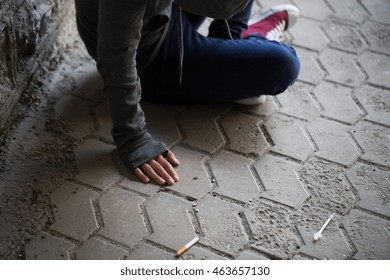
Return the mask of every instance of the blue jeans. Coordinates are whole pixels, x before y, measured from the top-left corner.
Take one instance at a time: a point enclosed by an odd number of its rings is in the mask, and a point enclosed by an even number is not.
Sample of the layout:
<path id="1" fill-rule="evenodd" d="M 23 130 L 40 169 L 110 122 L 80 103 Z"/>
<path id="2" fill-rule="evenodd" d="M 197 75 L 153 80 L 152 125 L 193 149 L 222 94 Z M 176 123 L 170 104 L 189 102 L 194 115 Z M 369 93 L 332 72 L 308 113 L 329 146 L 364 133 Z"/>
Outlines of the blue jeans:
<path id="1" fill-rule="evenodd" d="M 206 18 L 183 12 L 184 54 L 182 85 L 179 81 L 178 19 L 174 7 L 169 29 L 164 45 L 158 57 L 145 73 L 141 74 L 141 80 L 143 91 L 143 99 L 150 101 L 166 103 L 203 103 L 226 102 L 262 95 L 275 95 L 283 92 L 296 81 L 300 68 L 300 63 L 295 51 L 291 46 L 274 41 L 269 41 L 257 33 L 241 40 L 241 32 L 246 29 L 252 6 L 253 0 L 246 9 L 229 20 L 229 24 L 234 40 L 229 39 L 226 27 L 222 20 L 214 20 L 209 29 L 209 35 L 205 37 L 196 31 Z"/>

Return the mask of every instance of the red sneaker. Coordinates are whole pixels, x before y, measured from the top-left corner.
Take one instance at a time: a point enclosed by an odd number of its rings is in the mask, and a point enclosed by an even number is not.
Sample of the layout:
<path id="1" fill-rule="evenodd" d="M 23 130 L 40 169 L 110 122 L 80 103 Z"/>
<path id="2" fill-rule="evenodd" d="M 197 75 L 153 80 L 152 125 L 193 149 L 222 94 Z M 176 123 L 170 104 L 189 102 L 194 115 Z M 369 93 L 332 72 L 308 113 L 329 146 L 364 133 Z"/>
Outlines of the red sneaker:
<path id="1" fill-rule="evenodd" d="M 270 40 L 273 40 L 281 42 L 285 40 L 285 36 L 284 33 L 287 29 L 292 27 L 298 20 L 300 15 L 298 8 L 290 4 L 282 5 L 275 6 L 260 14 L 254 21 L 254 23 L 249 23 L 248 29 L 242 33 L 241 37 L 245 38 L 252 34 L 259 34 L 265 37 Z"/>

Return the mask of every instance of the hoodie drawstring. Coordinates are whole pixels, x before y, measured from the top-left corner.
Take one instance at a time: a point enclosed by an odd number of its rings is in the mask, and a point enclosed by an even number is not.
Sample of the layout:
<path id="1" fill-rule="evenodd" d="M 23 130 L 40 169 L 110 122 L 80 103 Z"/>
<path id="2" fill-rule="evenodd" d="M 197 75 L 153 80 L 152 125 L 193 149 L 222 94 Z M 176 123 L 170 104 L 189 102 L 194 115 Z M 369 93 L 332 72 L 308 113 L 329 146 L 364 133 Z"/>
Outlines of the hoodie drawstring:
<path id="1" fill-rule="evenodd" d="M 182 12 L 180 5 L 175 6 L 177 7 L 176 11 L 178 20 L 178 34 L 179 54 L 179 83 L 182 84 L 183 69 L 184 51 L 183 31 Z"/>
<path id="2" fill-rule="evenodd" d="M 230 39 L 233 40 L 233 39 L 230 28 L 229 24 L 227 19 L 224 19 L 224 21 L 226 28 L 228 34 Z"/>
<path id="3" fill-rule="evenodd" d="M 183 69 L 184 53 L 184 46 L 183 31 L 182 10 L 181 6 L 180 5 L 176 5 L 176 13 L 178 21 L 178 36 L 179 56 L 179 84 L 182 84 Z M 225 26 L 230 39 L 233 40 L 229 24 L 227 19 L 224 19 Z"/>

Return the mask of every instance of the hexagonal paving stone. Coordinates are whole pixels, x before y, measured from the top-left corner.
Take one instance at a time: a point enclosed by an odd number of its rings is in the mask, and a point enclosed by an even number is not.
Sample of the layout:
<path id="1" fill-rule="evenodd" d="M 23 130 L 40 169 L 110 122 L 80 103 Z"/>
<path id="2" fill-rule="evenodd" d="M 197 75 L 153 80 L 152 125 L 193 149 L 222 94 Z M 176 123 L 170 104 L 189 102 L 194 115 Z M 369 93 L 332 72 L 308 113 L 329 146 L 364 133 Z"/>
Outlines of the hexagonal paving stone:
<path id="1" fill-rule="evenodd" d="M 174 260 L 175 258 L 175 254 L 173 253 L 169 253 L 159 248 L 152 246 L 148 244 L 141 244 L 138 248 L 131 252 L 129 256 L 125 259 L 132 260 Z"/>
<path id="2" fill-rule="evenodd" d="M 112 188 L 105 194 L 101 198 L 99 202 L 104 226 L 99 232 L 100 235 L 130 247 L 132 247 L 145 237 L 147 233 L 140 207 L 140 206 L 144 201 L 144 199 L 129 192 L 118 188 Z"/>
<path id="3" fill-rule="evenodd" d="M 390 91 L 370 86 L 371 85 L 365 85 L 358 90 L 355 95 L 364 108 L 367 112 L 365 119 L 390 126 Z"/>
<path id="4" fill-rule="evenodd" d="M 354 256 L 355 259 L 361 259 L 365 260 L 369 259 L 376 260 L 382 259 L 386 260 L 390 260 L 390 239 L 389 235 L 390 223 L 389 221 L 357 210 L 352 210 L 348 216 L 344 217 L 343 224 L 358 251 Z"/>
<path id="5" fill-rule="evenodd" d="M 361 23 L 368 17 L 367 13 L 357 0 L 345 0 L 341 1 L 337 0 L 327 0 L 328 3 L 332 6 L 334 11 L 335 11 L 334 15 L 340 18 L 346 19 L 350 21 L 353 21 Z"/>
<path id="6" fill-rule="evenodd" d="M 247 202 L 258 194 L 260 191 L 251 173 L 250 169 L 251 162 L 246 159 L 227 152 L 221 152 L 209 162 L 210 166 L 217 182 L 219 186 L 213 191 L 221 195 L 226 196 L 239 201 Z"/>
<path id="7" fill-rule="evenodd" d="M 259 127 L 260 119 L 256 117 L 241 113 L 236 112 L 232 112 L 224 118 L 221 123 L 226 133 L 229 140 L 229 148 L 240 153 L 247 155 L 255 155 L 255 156 L 263 154 L 269 146 L 262 132 Z"/>
<path id="8" fill-rule="evenodd" d="M 353 163 L 358 157 L 359 153 L 349 137 L 348 137 L 347 133 L 350 128 L 347 126 L 336 122 L 321 118 L 319 118 L 314 121 L 308 124 L 307 128 L 309 132 L 313 138 L 319 150 L 315 154 L 316 156 L 335 162 L 345 165 L 349 165 Z"/>
<path id="9" fill-rule="evenodd" d="M 355 25 L 340 19 L 333 18 L 322 24 L 324 32 L 330 37 L 331 41 L 330 46 L 338 48 L 352 52 L 359 53 L 365 49 L 366 45 L 363 39 L 359 34 Z"/>
<path id="10" fill-rule="evenodd" d="M 217 117 L 218 119 L 218 114 L 194 108 L 190 108 L 180 114 L 179 119 L 184 131 L 186 137 L 182 142 L 192 146 L 201 149 L 210 153 L 216 152 L 215 151 L 224 144 L 224 140 L 220 131 L 216 123 Z"/>
<path id="11" fill-rule="evenodd" d="M 302 161 L 305 161 L 314 151 L 314 149 L 303 129 L 305 123 L 294 118 L 293 118 L 279 114 L 275 114 L 266 121 L 265 126 L 274 144 L 274 145 L 270 150 Z"/>
<path id="12" fill-rule="evenodd" d="M 361 158 L 374 163 L 385 166 L 390 166 L 390 150 L 389 139 L 390 129 L 371 123 L 363 121 L 358 123 L 355 127 L 351 128 L 352 134 L 364 152 Z"/>
<path id="13" fill-rule="evenodd" d="M 314 91 L 314 93 L 319 101 L 325 109 L 323 115 L 329 118 L 335 119 L 343 122 L 352 124 L 359 120 L 363 114 L 359 108 L 353 100 L 351 96 L 351 89 L 339 85 L 326 82 L 322 82 Z"/>
<path id="14" fill-rule="evenodd" d="M 237 260 L 269 260 L 269 258 L 263 255 L 258 253 L 254 253 L 250 251 L 244 251 L 238 255 L 236 259 Z"/>
<path id="15" fill-rule="evenodd" d="M 94 114 L 96 119 L 98 123 L 98 130 L 94 133 L 97 135 L 102 138 L 106 141 L 110 143 L 113 143 L 113 141 L 111 133 L 112 126 L 112 122 L 107 102 L 104 102 L 99 105 L 93 109 Z"/>
<path id="16" fill-rule="evenodd" d="M 281 107 L 279 111 L 286 114 L 303 119 L 310 120 L 315 118 L 321 114 L 319 108 L 310 94 L 312 87 L 302 83 L 297 82 L 292 86 L 288 88 L 286 92 L 277 96 L 278 99 L 282 107 Z"/>
<path id="17" fill-rule="evenodd" d="M 357 163 L 347 172 L 347 176 L 352 185 L 357 191 L 360 199 L 358 202 L 359 206 L 365 209 L 390 217 L 390 172 L 381 169 L 375 166 L 372 166 L 361 163 Z"/>
<path id="18" fill-rule="evenodd" d="M 182 139 L 178 128 L 175 121 L 176 112 L 171 111 L 163 107 L 143 102 L 142 104 L 142 108 L 144 111 L 147 124 L 147 128 L 152 135 L 157 140 L 164 142 L 168 147 L 172 146 Z"/>
<path id="19" fill-rule="evenodd" d="M 241 208 L 233 204 L 218 198 L 208 196 L 201 200 L 198 206 L 199 212 L 197 213 L 202 230 L 203 235 L 200 241 L 203 244 L 225 253 L 232 255 L 234 254 L 244 247 L 248 242 L 248 238 L 246 234 L 239 215 Z"/>
<path id="20" fill-rule="evenodd" d="M 77 97 L 71 96 L 67 96 L 62 98 L 56 103 L 55 108 L 55 113 L 57 118 L 65 122 L 66 134 L 75 138 L 79 139 L 84 137 L 90 134 L 94 129 L 92 118 L 89 112 L 89 103 Z"/>
<path id="21" fill-rule="evenodd" d="M 277 258 L 288 259 L 297 253 L 297 249 L 299 245 L 299 241 L 295 230 L 289 218 L 290 211 L 280 206 L 269 204 L 258 200 L 251 204 L 249 209 L 244 212 L 246 218 L 249 224 L 250 229 L 253 235 L 254 241 L 251 245 L 252 247 Z"/>
<path id="22" fill-rule="evenodd" d="M 371 49 L 373 50 L 390 54 L 390 48 L 389 50 L 390 40 L 390 27 L 387 25 L 381 24 L 374 22 L 368 21 L 363 25 L 362 25 L 360 29 L 363 34 L 367 39 L 369 43 Z"/>
<path id="23" fill-rule="evenodd" d="M 86 240 L 92 233 L 98 229 L 98 226 L 92 204 L 92 200 L 96 199 L 97 193 L 84 187 L 68 182 L 61 186 L 50 195 L 52 203 L 56 205 L 56 208 L 54 209 L 55 223 L 49 227 L 54 230 L 70 237 L 80 241 Z"/>
<path id="24" fill-rule="evenodd" d="M 254 166 L 266 190 L 261 196 L 279 203 L 295 208 L 299 207 L 309 196 L 308 194 L 300 182 L 296 172 L 299 168 L 299 164 L 269 155 L 266 155 L 260 160 Z"/>
<path id="25" fill-rule="evenodd" d="M 51 235 L 45 232 L 39 232 L 25 245 L 26 257 L 27 260 L 59 260 L 70 259 L 69 252 L 75 248 L 75 245 L 70 242 Z"/>
<path id="26" fill-rule="evenodd" d="M 336 82 L 344 84 L 350 86 L 356 86 L 360 84 L 364 81 L 365 77 L 361 71 L 357 66 L 355 62 L 355 56 L 351 54 L 332 49 L 328 49 L 320 54 L 319 58 L 329 74 L 328 79 Z"/>
<path id="27" fill-rule="evenodd" d="M 80 145 L 75 150 L 75 155 L 77 166 L 79 173 L 75 178 L 77 180 L 103 190 L 112 185 L 120 179 L 120 175 L 114 165 L 112 158 L 111 153 L 114 148 L 115 147 L 93 139 L 89 139 Z"/>
<path id="28" fill-rule="evenodd" d="M 309 200 L 300 207 L 295 211 L 291 213 L 290 218 L 293 224 L 299 227 L 304 231 L 313 233 L 321 228 L 326 220 L 328 219 L 332 212 L 324 209 L 319 205 L 312 203 L 312 200 Z M 339 225 L 335 222 L 340 219 L 341 215 L 335 214 L 331 222 L 327 225 L 325 234 L 332 235 L 338 231 L 339 231 Z"/>
<path id="29" fill-rule="evenodd" d="M 388 11 L 390 10 L 390 2 L 386 0 L 361 0 L 362 4 L 365 6 L 372 16 L 372 19 L 376 21 L 380 21 L 386 23 L 390 23 Z"/>
<path id="30" fill-rule="evenodd" d="M 205 156 L 195 152 L 180 147 L 176 147 L 172 150 L 180 162 L 180 165 L 176 169 L 180 179 L 175 185 L 168 187 L 169 189 L 179 193 L 190 197 L 195 199 L 199 199 L 206 195 L 212 188 L 212 186 L 209 179 L 204 166 Z"/>
<path id="31" fill-rule="evenodd" d="M 296 4 L 300 11 L 302 15 L 302 16 L 310 18 L 317 20 L 324 20 L 329 17 L 332 13 L 332 12 L 326 4 L 324 0 L 309 0 L 311 1 L 303 0 L 294 0 L 293 2 Z"/>
<path id="32" fill-rule="evenodd" d="M 291 218 L 296 226 L 303 240 L 303 243 L 300 249 L 300 252 L 311 257 L 319 259 L 345 259 L 351 256 L 352 250 L 345 237 L 340 230 L 339 221 L 341 217 L 340 215 L 336 214 L 326 227 L 322 233 L 323 237 L 317 241 L 314 241 L 314 232 L 317 232 L 324 224 L 330 216 L 331 212 L 324 210 L 314 202 L 311 204 L 305 204 L 297 211 L 292 214 Z"/>
<path id="33" fill-rule="evenodd" d="M 200 104 L 196 105 L 196 107 L 202 110 L 208 111 L 216 113 L 220 115 L 223 115 L 229 112 L 235 105 L 235 103 L 213 103 L 209 104 L 205 103 L 206 104 Z M 185 110 L 184 108 L 183 112 Z M 175 107 L 177 107 L 176 105 Z"/>
<path id="34" fill-rule="evenodd" d="M 329 259 L 340 260 L 349 258 L 352 254 L 352 249 L 348 245 L 345 240 L 345 238 L 340 230 L 336 232 L 329 233 L 329 231 L 323 232 L 323 237 L 315 242 L 313 238 L 313 231 L 306 231 L 299 227 L 298 226 L 298 230 L 303 240 L 304 244 L 300 249 L 300 252 L 318 259 Z"/>
<path id="35" fill-rule="evenodd" d="M 176 251 L 186 244 L 196 236 L 194 227 L 191 221 L 190 211 L 192 211 L 192 203 L 166 193 L 159 193 L 152 198 L 153 199 L 147 201 L 145 207 L 153 232 L 148 239 Z"/>
<path id="36" fill-rule="evenodd" d="M 305 18 L 301 18 L 294 27 L 289 31 L 292 35 L 294 39 L 293 41 L 295 45 L 314 50 L 320 51 L 327 47 L 328 43 L 328 40 L 321 29 L 318 22 L 316 21 Z"/>
<path id="37" fill-rule="evenodd" d="M 304 166 L 298 171 L 299 176 L 301 180 L 312 195 L 309 201 L 312 204 L 322 208 L 343 215 L 349 212 L 353 208 L 355 207 L 356 199 L 349 183 L 345 177 L 345 168 L 317 158 L 313 158 L 306 162 Z"/>
<path id="38" fill-rule="evenodd" d="M 76 252 L 76 258 L 79 260 L 115 260 L 124 259 L 128 253 L 127 251 L 103 240 L 95 238 L 91 238 L 84 243 Z"/>
<path id="39" fill-rule="evenodd" d="M 136 175 L 131 173 L 128 168 L 124 167 L 123 168 L 126 169 L 125 179 L 120 182 L 120 186 L 124 186 L 123 187 L 134 191 L 143 195 L 151 197 L 159 191 L 161 190 L 161 187 L 155 184 L 151 183 L 146 184 L 140 181 L 138 177 L 136 177 Z"/>
<path id="40" fill-rule="evenodd" d="M 296 48 L 296 51 L 301 63 L 301 68 L 298 79 L 299 80 L 314 84 L 315 84 L 321 81 L 324 77 L 325 76 L 321 68 L 318 64 L 317 59 L 318 56 L 316 52 L 307 50 L 302 48 Z"/>
<path id="41" fill-rule="evenodd" d="M 379 86 L 383 86 L 389 88 L 390 86 L 390 57 L 388 56 L 367 51 L 360 55 L 358 59 L 359 62 L 367 73 L 369 77 L 368 80 L 369 82 Z"/>
<path id="42" fill-rule="evenodd" d="M 187 260 L 228 260 L 228 258 L 220 256 L 206 249 L 197 247 L 198 246 L 194 246 L 192 247 L 180 257 L 180 259 Z"/>
<path id="43" fill-rule="evenodd" d="M 294 260 L 311 260 L 311 258 L 302 256 L 298 254 L 296 255 L 291 259 Z"/>

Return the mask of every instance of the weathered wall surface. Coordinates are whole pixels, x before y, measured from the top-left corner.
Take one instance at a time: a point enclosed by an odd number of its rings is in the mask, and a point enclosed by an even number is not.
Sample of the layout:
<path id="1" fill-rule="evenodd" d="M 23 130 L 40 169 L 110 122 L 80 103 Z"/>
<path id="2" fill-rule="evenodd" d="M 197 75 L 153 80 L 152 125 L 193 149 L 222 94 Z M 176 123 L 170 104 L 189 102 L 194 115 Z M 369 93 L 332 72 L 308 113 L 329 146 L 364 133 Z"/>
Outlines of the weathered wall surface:
<path id="1" fill-rule="evenodd" d="M 74 2 L 71 0 L 1 0 L 0 3 L 0 134 L 4 126 L 7 119 L 22 93 L 38 66 L 40 60 L 50 48 L 57 34 L 59 27 L 68 14 L 69 8 Z"/>

